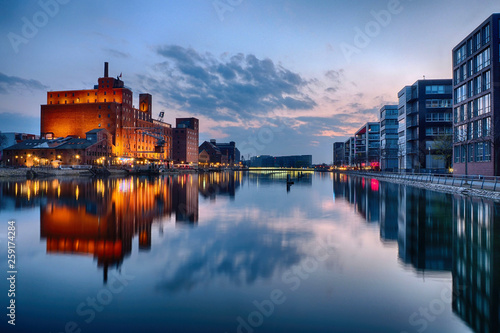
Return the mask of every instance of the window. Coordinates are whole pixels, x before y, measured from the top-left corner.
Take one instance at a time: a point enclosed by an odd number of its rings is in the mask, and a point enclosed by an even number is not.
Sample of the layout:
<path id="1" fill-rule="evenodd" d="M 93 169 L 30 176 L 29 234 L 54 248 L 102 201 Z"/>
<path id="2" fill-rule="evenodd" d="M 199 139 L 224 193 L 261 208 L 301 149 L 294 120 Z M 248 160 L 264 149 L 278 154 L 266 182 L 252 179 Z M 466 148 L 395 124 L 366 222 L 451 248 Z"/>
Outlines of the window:
<path id="1" fill-rule="evenodd" d="M 461 162 L 464 163 L 465 161 L 466 150 L 465 145 L 460 146 L 461 148 Z"/>
<path id="2" fill-rule="evenodd" d="M 485 26 L 483 31 L 484 43 L 488 43 L 490 40 L 491 35 L 490 34 L 490 26 L 489 24 Z"/>
<path id="3" fill-rule="evenodd" d="M 441 85 L 429 85 L 431 86 L 426 86 L 426 94 L 445 94 L 446 92 L 445 86 Z"/>
<path id="4" fill-rule="evenodd" d="M 451 121 L 451 114 L 449 113 L 430 113 L 426 114 L 426 121 L 429 122 L 436 122 Z"/>
<path id="5" fill-rule="evenodd" d="M 466 57 L 466 44 L 465 44 L 455 51 L 455 65 L 457 65 L 463 61 Z"/>
<path id="6" fill-rule="evenodd" d="M 455 146 L 454 149 L 454 161 L 455 163 L 459 163 L 460 161 L 460 146 Z"/>
<path id="7" fill-rule="evenodd" d="M 484 113 L 490 113 L 491 111 L 491 94 L 487 94 L 482 97 L 478 98 L 484 101 L 483 102 L 482 104 L 484 109 L 483 112 Z"/>
<path id="8" fill-rule="evenodd" d="M 454 72 L 454 83 L 457 84 L 462 81 L 461 80 L 460 69 L 456 69 Z"/>
<path id="9" fill-rule="evenodd" d="M 483 82 L 484 90 L 487 90 L 491 88 L 491 73 L 492 72 L 488 71 L 483 74 Z"/>
<path id="10" fill-rule="evenodd" d="M 476 94 L 480 94 L 482 90 L 482 79 L 481 81 L 482 76 L 481 75 L 477 77 L 473 80 L 475 80 Z"/>
<path id="11" fill-rule="evenodd" d="M 426 101 L 426 108 L 447 108 L 452 107 L 452 100 L 448 99 L 429 99 L 427 100 Z"/>
<path id="12" fill-rule="evenodd" d="M 467 84 L 468 98 L 469 96 L 469 98 L 474 96 L 474 89 L 473 80 L 470 80 Z"/>
<path id="13" fill-rule="evenodd" d="M 482 133 L 484 137 L 492 135 L 491 134 L 491 117 L 487 117 L 482 120 L 482 126 L 483 128 Z"/>
<path id="14" fill-rule="evenodd" d="M 482 143 L 475 143 L 475 150 L 476 162 L 482 162 L 483 160 L 484 148 L 484 144 Z"/>
<path id="15" fill-rule="evenodd" d="M 446 127 L 427 127 L 426 130 L 426 135 L 429 136 L 435 136 L 445 134 L 451 134 L 452 132 L 452 128 Z"/>
<path id="16" fill-rule="evenodd" d="M 475 70 L 476 72 L 479 71 L 488 66 L 491 64 L 491 59 L 490 48 L 488 48 L 476 56 L 475 57 Z"/>
<path id="17" fill-rule="evenodd" d="M 466 86 L 465 84 L 455 89 L 455 102 L 458 103 L 466 99 Z M 429 86 L 425 88 L 427 88 L 430 88 L 434 86 Z M 426 94 L 430 92 L 427 92 L 427 89 L 426 90 Z"/>
<path id="18" fill-rule="evenodd" d="M 474 36 L 475 44 L 475 49 L 477 50 L 481 48 L 481 33 L 479 32 Z"/>
<path id="19" fill-rule="evenodd" d="M 469 146 L 468 144 L 468 160 L 469 162 L 473 162 L 474 161 L 474 157 L 473 152 L 474 147 L 471 143 Z"/>
<path id="20" fill-rule="evenodd" d="M 484 155 L 483 161 L 491 161 L 491 143 L 489 142 L 484 142 L 484 147 L 483 151 Z"/>

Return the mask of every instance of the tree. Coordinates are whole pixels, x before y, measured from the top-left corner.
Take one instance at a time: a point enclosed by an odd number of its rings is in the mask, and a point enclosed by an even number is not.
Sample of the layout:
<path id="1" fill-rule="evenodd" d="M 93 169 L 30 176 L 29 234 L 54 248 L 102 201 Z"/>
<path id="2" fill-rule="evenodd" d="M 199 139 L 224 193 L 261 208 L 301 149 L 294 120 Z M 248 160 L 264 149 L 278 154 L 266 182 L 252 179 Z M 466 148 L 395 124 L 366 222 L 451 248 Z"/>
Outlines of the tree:
<path id="1" fill-rule="evenodd" d="M 3 146 L 7 143 L 7 139 L 8 140 L 6 136 L 0 132 L 0 150 L 1 150 L 6 147 Z"/>
<path id="2" fill-rule="evenodd" d="M 453 154 L 453 138 L 452 134 L 439 134 L 434 140 L 434 144 L 435 158 L 439 160 L 444 160 L 446 169 L 449 169 L 451 166 Z"/>

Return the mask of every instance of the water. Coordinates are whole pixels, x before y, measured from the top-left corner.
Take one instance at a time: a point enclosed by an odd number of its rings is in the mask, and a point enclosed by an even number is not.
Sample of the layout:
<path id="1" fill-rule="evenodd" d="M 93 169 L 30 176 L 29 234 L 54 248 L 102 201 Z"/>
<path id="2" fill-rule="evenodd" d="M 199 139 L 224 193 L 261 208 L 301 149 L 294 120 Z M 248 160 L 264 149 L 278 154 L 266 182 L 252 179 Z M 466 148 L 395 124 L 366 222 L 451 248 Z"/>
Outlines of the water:
<path id="1" fill-rule="evenodd" d="M 500 264 L 500 204 L 482 199 L 471 199 L 367 179 L 340 175 L 307 173 L 287 189 L 286 174 L 222 173 L 206 175 L 190 175 L 102 180 L 80 179 L 1 182 L 0 231 L 2 251 L 7 252 L 7 224 L 10 219 L 16 220 L 16 327 L 7 324 L 8 283 L 2 278 L 2 332 L 359 332 L 499 332 Z M 0 266 L 7 277 L 7 259 L 5 254 Z"/>

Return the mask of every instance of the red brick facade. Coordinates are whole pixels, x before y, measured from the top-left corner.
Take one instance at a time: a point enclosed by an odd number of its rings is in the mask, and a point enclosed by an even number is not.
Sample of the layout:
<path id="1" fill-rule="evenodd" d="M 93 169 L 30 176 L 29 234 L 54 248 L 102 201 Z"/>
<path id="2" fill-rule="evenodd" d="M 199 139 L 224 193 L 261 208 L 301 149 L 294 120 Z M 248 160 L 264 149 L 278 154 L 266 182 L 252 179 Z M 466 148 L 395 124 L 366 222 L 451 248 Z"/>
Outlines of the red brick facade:
<path id="1" fill-rule="evenodd" d="M 62 137 L 70 136 L 83 138 L 89 130 L 104 128 L 112 135 L 113 149 L 113 155 L 119 157 L 155 159 L 155 160 L 168 161 L 172 159 L 171 149 L 172 141 L 172 132 L 171 125 L 161 121 L 153 120 L 152 111 L 152 96 L 148 94 L 139 94 L 139 108 L 133 107 L 133 95 L 131 90 L 125 87 L 123 82 L 118 78 L 107 77 L 107 70 L 105 70 L 105 77 L 99 78 L 98 83 L 92 90 L 53 91 L 47 93 L 47 104 L 41 106 L 41 136 Z"/>

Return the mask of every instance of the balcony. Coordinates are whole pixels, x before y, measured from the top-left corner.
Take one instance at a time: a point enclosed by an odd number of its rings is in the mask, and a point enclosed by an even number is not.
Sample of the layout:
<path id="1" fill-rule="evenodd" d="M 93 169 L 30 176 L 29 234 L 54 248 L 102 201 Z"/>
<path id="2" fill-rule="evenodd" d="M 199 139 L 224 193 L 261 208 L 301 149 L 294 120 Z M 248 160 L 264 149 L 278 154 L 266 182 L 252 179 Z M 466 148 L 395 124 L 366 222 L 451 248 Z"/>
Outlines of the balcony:
<path id="1" fill-rule="evenodd" d="M 418 119 L 416 119 L 409 121 L 407 119 L 406 126 L 408 128 L 413 127 L 417 127 L 419 126 L 419 122 Z"/>

